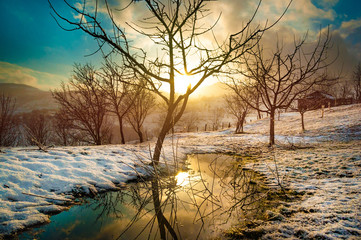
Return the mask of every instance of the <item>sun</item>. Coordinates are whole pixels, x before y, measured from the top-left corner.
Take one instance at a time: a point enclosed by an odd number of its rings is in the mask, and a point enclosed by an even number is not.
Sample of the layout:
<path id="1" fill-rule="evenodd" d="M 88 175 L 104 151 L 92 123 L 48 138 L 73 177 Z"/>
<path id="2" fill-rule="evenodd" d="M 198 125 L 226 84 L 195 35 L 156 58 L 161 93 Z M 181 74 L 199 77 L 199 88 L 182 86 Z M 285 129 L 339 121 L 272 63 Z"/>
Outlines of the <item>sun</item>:
<path id="1" fill-rule="evenodd" d="M 192 87 L 196 85 L 200 78 L 198 75 L 189 75 L 185 74 L 181 75 L 182 74 L 177 74 L 175 77 L 175 91 L 180 94 L 182 94 L 186 93 L 188 87 L 190 86 Z"/>

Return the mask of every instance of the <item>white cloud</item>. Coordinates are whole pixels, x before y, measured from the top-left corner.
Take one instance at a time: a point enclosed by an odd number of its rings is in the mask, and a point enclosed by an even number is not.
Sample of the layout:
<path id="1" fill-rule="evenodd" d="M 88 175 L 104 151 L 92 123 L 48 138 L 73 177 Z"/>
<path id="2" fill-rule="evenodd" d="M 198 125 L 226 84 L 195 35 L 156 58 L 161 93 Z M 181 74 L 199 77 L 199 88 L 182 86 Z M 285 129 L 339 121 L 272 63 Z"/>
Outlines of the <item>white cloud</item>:
<path id="1" fill-rule="evenodd" d="M 350 34 L 354 33 L 354 31 L 360 28 L 361 28 L 361 19 L 356 20 L 352 19 L 354 20 L 346 21 L 342 22 L 341 27 L 340 25 L 339 31 L 340 33 L 343 38 L 347 38 Z"/>
<path id="2" fill-rule="evenodd" d="M 61 81 L 66 81 L 67 79 L 66 77 L 45 72 L 36 71 L 32 69 L 23 67 L 18 65 L 6 62 L 0 62 L 0 82 L 5 83 L 11 83 L 24 84 L 32 86 L 43 90 L 47 90 L 59 87 Z"/>
<path id="3" fill-rule="evenodd" d="M 331 8 L 335 6 L 339 1 L 340 0 L 318 0 L 318 4 L 325 8 Z"/>

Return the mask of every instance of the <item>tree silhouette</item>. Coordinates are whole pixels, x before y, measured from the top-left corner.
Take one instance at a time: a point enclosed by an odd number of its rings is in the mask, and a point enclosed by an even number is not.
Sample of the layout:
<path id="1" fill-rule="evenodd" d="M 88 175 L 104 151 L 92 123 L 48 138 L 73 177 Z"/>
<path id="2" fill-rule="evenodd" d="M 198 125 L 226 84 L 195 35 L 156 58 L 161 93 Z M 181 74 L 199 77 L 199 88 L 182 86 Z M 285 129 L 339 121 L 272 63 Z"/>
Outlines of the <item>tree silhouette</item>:
<path id="1" fill-rule="evenodd" d="M 62 113 L 64 113 L 68 121 L 72 122 L 72 128 L 76 131 L 82 132 L 85 136 L 80 140 L 92 144 L 100 145 L 108 141 L 110 132 L 109 126 L 105 125 L 107 110 L 107 104 L 106 95 L 103 90 L 99 86 L 99 79 L 97 79 L 97 75 L 94 67 L 88 64 L 83 65 L 75 64 L 74 70 L 74 74 L 68 84 L 62 83 L 62 89 L 53 92 L 53 96 L 60 106 Z"/>
<path id="2" fill-rule="evenodd" d="M 276 24 L 279 19 L 272 24 L 250 26 L 261 3 L 260 1 L 254 14 L 247 23 L 236 32 L 226 37 L 221 41 L 214 40 L 212 45 L 205 45 L 208 36 L 213 36 L 212 31 L 214 26 L 207 23 L 208 10 L 207 5 L 209 1 L 202 0 L 188 1 L 175 0 L 177 1 L 147 0 L 143 1 L 131 1 L 130 5 L 145 9 L 141 20 L 133 24 L 120 21 L 121 16 L 127 8 L 112 8 L 108 1 L 101 2 L 97 0 L 93 6 L 89 6 L 85 1 L 81 7 L 74 6 L 64 1 L 76 18 L 68 17 L 63 13 L 58 12 L 49 0 L 54 17 L 61 27 L 66 30 L 80 30 L 95 38 L 99 44 L 99 48 L 107 58 L 110 55 L 120 56 L 123 64 L 128 68 L 132 69 L 136 75 L 147 81 L 150 87 L 167 105 L 167 113 L 158 137 L 153 156 L 153 163 L 157 165 L 159 161 L 162 147 L 166 135 L 180 118 L 185 110 L 189 97 L 206 79 L 222 71 L 223 67 L 248 52 L 259 40 L 264 32 Z M 177 80 L 177 75 L 193 75 L 198 79 L 194 86 L 190 85 L 185 93 L 177 94 L 175 84 Z M 126 26 L 140 36 L 153 42 L 153 49 L 147 52 L 144 48 L 138 47 L 134 41 L 130 40 L 131 34 L 125 31 Z M 168 85 L 168 94 L 160 90 L 160 85 Z M 62 20 L 63 26 L 58 22 Z"/>
<path id="3" fill-rule="evenodd" d="M 359 64 L 355 66 L 355 71 L 354 69 L 353 75 L 352 77 L 356 101 L 361 102 L 361 63 L 359 63 Z"/>
<path id="4" fill-rule="evenodd" d="M 327 79 L 325 70 L 334 60 L 330 62 L 326 62 L 327 58 L 327 51 L 330 46 L 330 40 L 329 31 L 323 34 L 321 32 L 318 39 L 312 49 L 306 49 L 306 44 L 307 34 L 298 42 L 295 41 L 293 49 L 288 52 L 278 41 L 275 51 L 270 54 L 266 53 L 260 43 L 256 47 L 249 51 L 249 54 L 242 56 L 240 68 L 244 67 L 239 72 L 248 80 L 231 79 L 229 85 L 237 86 L 246 84 L 250 88 L 259 93 L 262 104 L 257 106 L 254 101 L 252 101 L 247 97 L 240 95 L 243 101 L 245 101 L 253 108 L 259 111 L 267 113 L 270 117 L 269 144 L 271 145 L 275 144 L 275 114 L 277 110 L 283 109 L 287 109 L 296 98 L 306 92 L 314 86 L 323 82 Z"/>
<path id="5" fill-rule="evenodd" d="M 0 146 L 13 146 L 16 142 L 17 134 L 18 130 L 17 128 L 18 124 L 15 115 L 15 109 L 16 111 L 15 104 L 16 102 L 14 98 L 8 97 L 3 94 L 0 97 Z"/>

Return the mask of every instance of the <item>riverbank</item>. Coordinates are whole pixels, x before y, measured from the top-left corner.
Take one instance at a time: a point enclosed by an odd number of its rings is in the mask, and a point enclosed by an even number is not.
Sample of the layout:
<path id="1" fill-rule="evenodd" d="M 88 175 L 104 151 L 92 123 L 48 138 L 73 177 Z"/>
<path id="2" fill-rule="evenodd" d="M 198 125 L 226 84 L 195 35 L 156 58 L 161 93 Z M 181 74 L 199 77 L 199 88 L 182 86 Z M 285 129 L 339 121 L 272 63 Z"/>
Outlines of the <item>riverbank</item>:
<path id="1" fill-rule="evenodd" d="M 253 236 L 263 239 L 360 239 L 361 233 L 361 141 L 357 140 L 346 143 L 336 142 L 318 144 L 302 148 L 276 147 L 260 154 L 256 163 L 247 164 L 249 167 L 263 174 L 267 180 L 266 184 L 274 191 L 279 191 L 278 202 L 273 209 L 267 212 L 261 221 L 257 221 L 246 228 L 242 226 L 231 230 L 230 235 L 238 239 L 242 238 L 249 239 Z M 290 201 L 281 191 L 281 187 L 289 191 L 296 192 L 298 199 Z"/>

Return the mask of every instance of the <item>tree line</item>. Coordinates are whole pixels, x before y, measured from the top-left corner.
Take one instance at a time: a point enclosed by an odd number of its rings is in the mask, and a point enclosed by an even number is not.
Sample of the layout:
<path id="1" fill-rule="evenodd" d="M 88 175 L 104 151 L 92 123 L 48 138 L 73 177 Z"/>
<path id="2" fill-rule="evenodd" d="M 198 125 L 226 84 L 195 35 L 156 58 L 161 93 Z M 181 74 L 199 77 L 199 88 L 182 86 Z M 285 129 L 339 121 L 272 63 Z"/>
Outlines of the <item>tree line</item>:
<path id="1" fill-rule="evenodd" d="M 144 142 L 143 123 L 149 112 L 155 105 L 155 96 L 141 84 L 134 84 L 134 78 L 131 85 L 126 79 L 125 72 L 120 74 L 121 69 L 106 63 L 101 69 L 97 70 L 91 64 L 75 64 L 72 77 L 67 83 L 62 83 L 61 88 L 52 92 L 54 98 L 58 104 L 59 108 L 54 114 L 44 111 L 36 110 L 29 113 L 16 114 L 16 103 L 15 99 L 2 95 L 0 99 L 1 110 L 0 121 L 0 146 L 31 145 L 47 145 L 51 144 L 62 145 L 99 145 L 112 143 L 113 119 L 117 119 L 121 139 L 121 143 L 125 143 L 124 125 L 126 121 L 137 134 L 140 142 Z"/>

